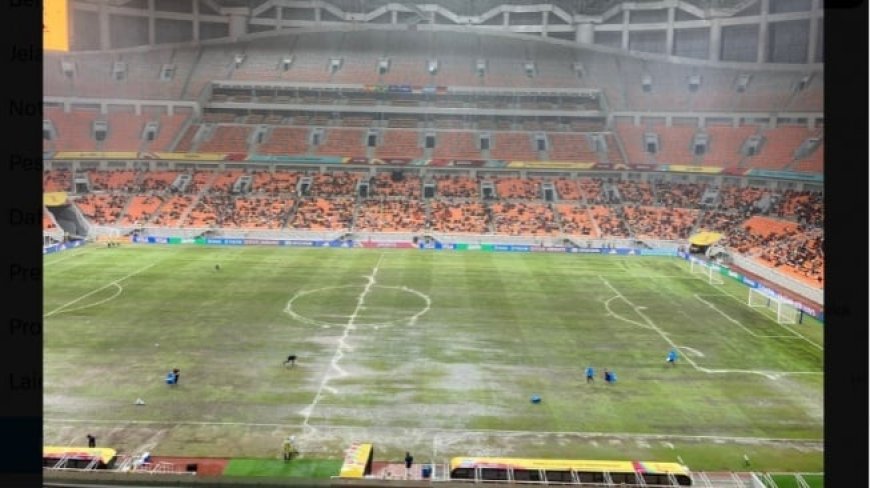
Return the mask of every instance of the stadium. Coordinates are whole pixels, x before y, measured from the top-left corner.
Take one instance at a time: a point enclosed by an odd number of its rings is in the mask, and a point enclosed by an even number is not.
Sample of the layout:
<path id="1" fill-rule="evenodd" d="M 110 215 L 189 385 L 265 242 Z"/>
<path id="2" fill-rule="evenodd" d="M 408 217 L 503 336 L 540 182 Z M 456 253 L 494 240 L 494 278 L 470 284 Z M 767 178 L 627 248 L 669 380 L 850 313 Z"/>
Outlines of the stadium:
<path id="1" fill-rule="evenodd" d="M 414 486 L 473 483 L 608 486 L 822 487 L 824 475 L 824 6 L 822 0 L 562 0 L 544 3 L 524 0 L 60 0 L 44 2 L 43 103 L 43 476 L 60 484 L 145 483 L 151 486 L 321 485 Z"/>

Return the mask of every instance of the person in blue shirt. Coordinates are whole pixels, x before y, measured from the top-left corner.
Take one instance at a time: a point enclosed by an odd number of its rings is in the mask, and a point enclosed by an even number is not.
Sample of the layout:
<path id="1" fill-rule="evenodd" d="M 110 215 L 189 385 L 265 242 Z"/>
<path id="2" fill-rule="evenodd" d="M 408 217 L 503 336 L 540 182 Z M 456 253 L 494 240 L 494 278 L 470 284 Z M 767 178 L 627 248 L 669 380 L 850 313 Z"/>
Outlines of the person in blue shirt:
<path id="1" fill-rule="evenodd" d="M 588 367 L 587 367 L 585 372 L 586 374 L 586 383 L 590 383 L 594 382 L 594 368 L 590 366 Z"/>
<path id="2" fill-rule="evenodd" d="M 614 373 L 606 369 L 604 371 L 604 379 L 608 384 L 612 384 L 616 382 L 616 377 Z"/>
<path id="3" fill-rule="evenodd" d="M 667 361 L 671 366 L 675 366 L 675 363 L 677 359 L 677 353 L 675 349 L 671 349 L 668 354 L 667 357 Z"/>

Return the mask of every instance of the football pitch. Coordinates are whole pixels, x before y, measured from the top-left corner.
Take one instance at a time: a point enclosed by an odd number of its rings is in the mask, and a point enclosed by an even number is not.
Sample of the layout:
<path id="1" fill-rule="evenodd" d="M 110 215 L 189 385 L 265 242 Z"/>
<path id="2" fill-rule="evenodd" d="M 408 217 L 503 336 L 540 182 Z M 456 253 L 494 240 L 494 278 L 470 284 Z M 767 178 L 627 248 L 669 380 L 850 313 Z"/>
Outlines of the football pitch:
<path id="1" fill-rule="evenodd" d="M 679 258 L 656 257 L 448 251 L 127 245 L 116 249 L 93 245 L 44 257 L 44 443 L 77 446 L 92 432 L 100 444 L 127 453 L 147 450 L 157 455 L 276 458 L 283 438 L 295 434 L 304 458 L 339 458 L 352 442 L 373 442 L 376 460 L 400 459 L 410 450 L 418 462 L 445 462 L 450 456 L 477 455 L 682 461 L 695 470 L 823 471 L 823 326 L 806 316 L 800 325 L 778 325 L 772 312 L 747 306 L 747 288 L 735 282 L 711 285 Z M 163 379 L 172 367 L 182 370 L 178 386 L 168 386 Z M 616 384 L 608 385 L 600 377 L 605 367 L 617 374 Z M 672 347 L 680 352 L 676 366 L 670 367 L 664 358 Z M 596 381 L 586 384 L 585 367 L 595 367 Z M 281 364 L 290 353 L 298 356 L 295 367 Z"/>

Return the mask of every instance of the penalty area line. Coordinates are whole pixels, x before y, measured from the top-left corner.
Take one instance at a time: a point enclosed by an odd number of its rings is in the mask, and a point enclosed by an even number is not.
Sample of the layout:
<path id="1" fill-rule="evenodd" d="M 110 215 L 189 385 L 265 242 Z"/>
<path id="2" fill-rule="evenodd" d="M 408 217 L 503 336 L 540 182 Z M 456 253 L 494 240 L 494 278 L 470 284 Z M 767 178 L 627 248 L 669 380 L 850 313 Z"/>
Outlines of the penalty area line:
<path id="1" fill-rule="evenodd" d="M 771 380 L 775 380 L 785 375 L 804 374 L 823 374 L 823 372 L 805 371 L 795 372 L 775 371 L 753 370 L 723 369 L 715 369 L 702 367 L 695 363 L 692 358 L 686 355 L 685 359 L 692 367 L 699 371 L 710 374 L 733 373 L 741 373 L 756 374 L 764 376 Z M 603 277 L 599 275 L 599 279 L 619 297 L 632 308 L 637 315 L 642 318 L 649 327 L 656 332 L 673 348 L 679 348 L 673 340 L 663 331 L 648 317 L 641 311 L 643 307 L 639 307 L 629 300 L 617 289 Z"/>
<path id="2" fill-rule="evenodd" d="M 59 312 L 67 307 L 76 303 L 102 290 L 117 284 L 122 281 L 138 274 L 156 265 L 158 263 L 152 263 L 118 279 L 112 281 L 90 292 L 62 305 L 59 307 L 45 314 L 42 318 L 47 318 Z"/>

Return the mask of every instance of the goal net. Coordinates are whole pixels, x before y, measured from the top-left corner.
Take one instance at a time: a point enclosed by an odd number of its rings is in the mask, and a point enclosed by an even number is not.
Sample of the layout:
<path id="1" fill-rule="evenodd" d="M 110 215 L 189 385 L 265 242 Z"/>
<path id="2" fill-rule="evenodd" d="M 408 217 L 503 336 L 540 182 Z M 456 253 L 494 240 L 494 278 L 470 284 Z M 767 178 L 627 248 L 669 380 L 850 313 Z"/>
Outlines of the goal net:
<path id="1" fill-rule="evenodd" d="M 722 277 L 720 271 L 720 266 L 693 258 L 691 261 L 691 273 L 703 275 L 704 279 L 711 284 L 723 284 Z"/>
<path id="2" fill-rule="evenodd" d="M 748 305 L 753 308 L 766 308 L 776 314 L 776 321 L 780 324 L 793 324 L 797 323 L 798 315 L 798 311 L 792 302 L 786 299 L 769 295 L 755 288 L 749 288 Z"/>

